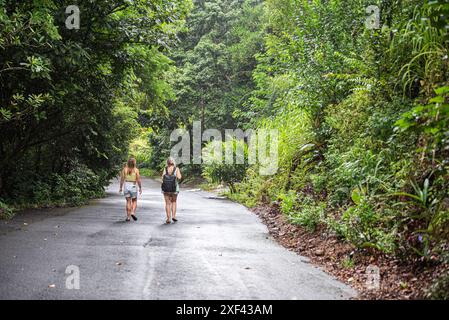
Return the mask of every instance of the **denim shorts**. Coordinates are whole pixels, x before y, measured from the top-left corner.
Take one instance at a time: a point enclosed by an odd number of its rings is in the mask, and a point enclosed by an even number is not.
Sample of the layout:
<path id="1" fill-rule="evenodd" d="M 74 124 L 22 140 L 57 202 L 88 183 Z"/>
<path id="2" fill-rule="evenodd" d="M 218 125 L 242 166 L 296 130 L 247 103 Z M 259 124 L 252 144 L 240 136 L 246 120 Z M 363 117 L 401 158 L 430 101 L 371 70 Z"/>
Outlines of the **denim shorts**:
<path id="1" fill-rule="evenodd" d="M 125 182 L 124 189 L 124 194 L 126 198 L 130 198 L 134 199 L 137 198 L 137 184 L 132 183 L 128 182 Z"/>

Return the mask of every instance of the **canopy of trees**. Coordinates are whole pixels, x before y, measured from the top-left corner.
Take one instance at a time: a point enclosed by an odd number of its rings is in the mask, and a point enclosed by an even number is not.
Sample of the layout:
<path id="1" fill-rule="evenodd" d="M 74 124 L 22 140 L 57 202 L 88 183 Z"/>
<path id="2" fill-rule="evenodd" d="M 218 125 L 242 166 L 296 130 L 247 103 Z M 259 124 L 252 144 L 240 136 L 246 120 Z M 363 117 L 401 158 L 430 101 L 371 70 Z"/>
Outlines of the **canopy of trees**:
<path id="1" fill-rule="evenodd" d="M 257 164 L 188 166 L 182 172 L 201 175 L 214 182 L 223 180 L 231 185 L 230 197 L 247 205 L 277 204 L 292 222 L 313 230 L 319 226 L 360 248 L 425 261 L 447 260 L 449 232 L 449 41 L 448 30 L 449 2 L 445 0 L 193 0 L 149 0 L 145 1 L 109 0 L 82 1 L 80 30 L 65 29 L 67 1 L 48 0 L 20 1 L 0 0 L 0 203 L 19 204 L 78 203 L 101 193 L 128 154 L 130 144 L 145 166 L 159 169 L 170 150 L 169 135 L 176 128 L 191 129 L 194 121 L 201 121 L 203 128 L 275 129 L 279 132 L 279 171 L 273 176 L 260 175 Z"/>
<path id="2" fill-rule="evenodd" d="M 138 110 L 159 109 L 172 94 L 164 74 L 171 67 L 171 61 L 162 53 L 173 43 L 191 4 L 187 1 L 168 1 L 164 0 L 144 1 L 110 0 L 82 1 L 79 6 L 80 29 L 70 29 L 66 28 L 66 9 L 73 2 L 52 0 L 20 1 L 0 0 L 0 197 L 18 203 L 46 204 L 51 202 L 76 203 L 103 192 L 103 187 L 114 176 L 127 155 L 130 140 L 138 133 Z"/>
<path id="3" fill-rule="evenodd" d="M 264 1 L 198 0 L 187 20 L 187 31 L 180 33 L 181 44 L 171 55 L 178 68 L 174 85 L 176 99 L 170 102 L 169 124 L 164 130 L 180 127 L 190 128 L 193 120 L 202 120 L 205 128 L 277 129 L 279 133 L 279 172 L 272 176 L 260 176 L 256 166 L 202 166 L 201 173 L 211 181 L 223 180 L 231 185 L 231 197 L 249 206 L 278 203 L 292 222 L 313 230 L 319 226 L 360 248 L 426 261 L 439 257 L 444 260 L 449 238 L 449 108 L 448 99 L 449 91 L 448 24 L 449 5 L 448 1 L 396 0 L 268 0 Z M 153 139 L 155 147 L 167 144 L 167 132 Z M 244 167 L 247 173 L 240 175 L 238 185 L 235 176 Z M 167 148 L 157 153 L 169 152 Z"/>

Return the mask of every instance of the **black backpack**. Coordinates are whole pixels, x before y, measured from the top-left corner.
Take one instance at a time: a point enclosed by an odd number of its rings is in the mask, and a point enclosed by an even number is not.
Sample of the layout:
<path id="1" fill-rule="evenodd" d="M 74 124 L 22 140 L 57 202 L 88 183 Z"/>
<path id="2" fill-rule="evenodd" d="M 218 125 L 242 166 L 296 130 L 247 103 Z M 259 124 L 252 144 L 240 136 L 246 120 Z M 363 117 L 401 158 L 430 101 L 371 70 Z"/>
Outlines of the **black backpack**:
<path id="1" fill-rule="evenodd" d="M 177 179 L 176 174 L 176 167 L 175 165 L 172 175 L 169 175 L 168 171 L 168 167 L 166 168 L 164 176 L 163 175 L 162 190 L 164 192 L 175 192 L 177 191 L 176 184 Z"/>

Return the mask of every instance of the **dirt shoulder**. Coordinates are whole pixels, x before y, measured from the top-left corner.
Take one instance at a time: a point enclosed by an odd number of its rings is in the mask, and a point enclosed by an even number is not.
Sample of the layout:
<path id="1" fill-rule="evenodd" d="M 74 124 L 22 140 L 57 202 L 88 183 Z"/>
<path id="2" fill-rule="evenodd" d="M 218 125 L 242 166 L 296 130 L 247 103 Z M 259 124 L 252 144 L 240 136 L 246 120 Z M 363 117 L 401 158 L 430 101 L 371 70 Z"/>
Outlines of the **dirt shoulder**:
<path id="1" fill-rule="evenodd" d="M 303 256 L 310 258 L 311 262 L 354 288 L 360 292 L 360 299 L 400 299 L 405 300 L 426 298 L 426 290 L 436 277 L 449 269 L 449 265 L 437 264 L 424 266 L 418 263 L 404 263 L 393 257 L 364 250 L 358 250 L 351 245 L 340 240 L 335 236 L 327 234 L 325 230 L 319 229 L 313 232 L 289 223 L 284 215 L 276 207 L 260 206 L 252 209 L 267 226 L 272 237 L 285 247 Z M 378 267 L 380 276 L 380 289 L 369 289 L 367 283 L 368 277 L 367 268 Z"/>

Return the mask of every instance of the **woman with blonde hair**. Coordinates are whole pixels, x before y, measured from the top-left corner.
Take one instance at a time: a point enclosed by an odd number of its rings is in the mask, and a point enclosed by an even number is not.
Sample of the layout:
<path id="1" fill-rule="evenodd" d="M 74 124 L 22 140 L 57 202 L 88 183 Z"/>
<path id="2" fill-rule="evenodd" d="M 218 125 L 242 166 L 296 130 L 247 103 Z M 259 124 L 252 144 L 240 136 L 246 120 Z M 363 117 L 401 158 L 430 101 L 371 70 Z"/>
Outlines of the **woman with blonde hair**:
<path id="1" fill-rule="evenodd" d="M 181 171 L 176 166 L 175 160 L 172 157 L 168 158 L 166 163 L 166 167 L 162 175 L 162 181 L 163 179 L 162 187 L 162 191 L 164 195 L 165 202 L 166 220 L 166 224 L 170 224 L 171 221 L 176 222 L 178 221 L 176 217 L 177 209 L 177 197 L 179 193 L 179 183 L 178 181 L 182 179 Z"/>
<path id="2" fill-rule="evenodd" d="M 129 222 L 131 218 L 135 221 L 137 221 L 136 213 L 137 203 L 137 185 L 139 188 L 139 193 L 142 194 L 142 188 L 140 174 L 137 168 L 135 158 L 130 158 L 127 162 L 121 173 L 120 188 L 119 194 L 124 190 L 124 195 L 126 199 L 127 204 L 126 205 L 127 216 L 126 221 Z"/>

